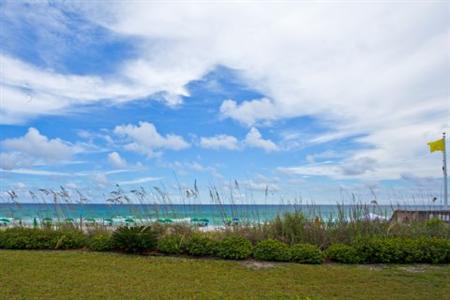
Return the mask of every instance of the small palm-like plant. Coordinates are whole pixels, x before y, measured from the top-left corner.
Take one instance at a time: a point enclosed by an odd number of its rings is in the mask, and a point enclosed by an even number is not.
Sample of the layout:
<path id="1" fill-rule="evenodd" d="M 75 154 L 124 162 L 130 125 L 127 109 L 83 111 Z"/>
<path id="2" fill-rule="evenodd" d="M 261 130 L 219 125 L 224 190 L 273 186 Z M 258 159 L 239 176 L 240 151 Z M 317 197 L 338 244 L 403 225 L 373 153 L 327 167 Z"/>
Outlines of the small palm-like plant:
<path id="1" fill-rule="evenodd" d="M 157 243 L 157 235 L 150 226 L 133 226 L 131 227 L 125 226 L 123 227 L 119 227 L 112 235 L 112 245 L 115 250 L 121 251 L 127 253 L 143 253 L 150 250 L 155 250 Z"/>

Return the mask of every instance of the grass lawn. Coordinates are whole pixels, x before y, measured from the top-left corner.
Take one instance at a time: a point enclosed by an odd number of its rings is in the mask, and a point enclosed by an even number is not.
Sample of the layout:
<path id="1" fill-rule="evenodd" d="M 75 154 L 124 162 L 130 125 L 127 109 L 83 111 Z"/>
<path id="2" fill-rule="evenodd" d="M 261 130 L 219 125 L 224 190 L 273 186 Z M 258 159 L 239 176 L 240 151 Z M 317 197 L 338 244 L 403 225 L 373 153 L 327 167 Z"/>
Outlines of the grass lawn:
<path id="1" fill-rule="evenodd" d="M 255 266 L 253 262 L 239 262 L 204 259 L 177 258 L 171 257 L 132 256 L 109 253 L 98 253 L 79 251 L 10 251 L 0 250 L 0 299 L 450 299 L 450 266 L 409 265 L 405 266 L 358 266 L 327 264 L 318 266 L 294 264 L 272 264 Z"/>

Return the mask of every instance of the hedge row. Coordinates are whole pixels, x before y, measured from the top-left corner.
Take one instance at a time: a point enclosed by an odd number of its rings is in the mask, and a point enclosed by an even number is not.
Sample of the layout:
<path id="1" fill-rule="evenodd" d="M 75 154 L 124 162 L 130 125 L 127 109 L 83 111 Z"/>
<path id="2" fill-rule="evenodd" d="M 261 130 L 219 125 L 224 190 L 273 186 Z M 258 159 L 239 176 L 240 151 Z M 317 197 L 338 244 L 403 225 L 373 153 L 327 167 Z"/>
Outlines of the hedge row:
<path id="1" fill-rule="evenodd" d="M 450 263 L 450 240 L 441 238 L 425 237 L 413 239 L 409 238 L 381 238 L 361 239 L 356 241 L 350 245 L 340 244 L 332 244 L 326 251 L 326 255 L 330 260 L 343 263 L 432 263 L 436 264 L 441 263 Z"/>
<path id="2" fill-rule="evenodd" d="M 194 256 L 213 256 L 225 259 L 237 260 L 252 257 L 258 260 L 267 261 L 289 261 L 301 263 L 317 264 L 321 263 L 326 259 L 336 262 L 345 263 L 450 263 L 450 239 L 428 237 L 416 238 L 380 238 L 360 239 L 350 244 L 334 244 L 324 251 L 313 245 L 300 243 L 290 246 L 277 240 L 263 240 L 253 246 L 246 238 L 238 235 L 227 235 L 214 239 L 203 233 L 194 233 L 189 235 L 173 234 L 162 235 L 158 239 L 158 233 L 149 226 L 120 227 L 111 234 L 103 233 L 98 233 L 94 235 L 87 235 L 75 229 L 54 230 L 48 229 L 13 228 L 0 231 L 0 249 L 78 249 L 87 248 L 93 251 L 118 251 L 128 253 L 144 253 L 152 251 L 158 251 L 165 254 L 178 255 L 184 254 Z"/>

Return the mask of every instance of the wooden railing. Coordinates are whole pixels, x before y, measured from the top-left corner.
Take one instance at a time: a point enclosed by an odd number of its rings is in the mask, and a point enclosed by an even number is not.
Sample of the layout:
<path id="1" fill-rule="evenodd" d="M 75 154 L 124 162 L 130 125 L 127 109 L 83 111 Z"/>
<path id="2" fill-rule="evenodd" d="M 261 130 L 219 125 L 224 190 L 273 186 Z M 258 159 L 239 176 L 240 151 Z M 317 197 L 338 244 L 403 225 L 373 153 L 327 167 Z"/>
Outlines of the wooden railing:
<path id="1" fill-rule="evenodd" d="M 433 219 L 438 219 L 448 223 L 450 223 L 450 210 L 395 210 L 392 216 L 391 221 L 402 223 L 414 221 L 425 221 Z"/>

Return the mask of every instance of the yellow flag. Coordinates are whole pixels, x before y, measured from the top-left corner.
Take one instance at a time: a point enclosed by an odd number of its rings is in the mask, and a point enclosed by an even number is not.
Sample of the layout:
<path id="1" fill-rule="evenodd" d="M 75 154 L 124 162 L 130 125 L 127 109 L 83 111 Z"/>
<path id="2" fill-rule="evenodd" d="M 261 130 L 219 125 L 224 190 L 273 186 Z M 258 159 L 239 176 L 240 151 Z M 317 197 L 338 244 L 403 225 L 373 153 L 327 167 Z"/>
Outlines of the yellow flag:
<path id="1" fill-rule="evenodd" d="M 444 138 L 441 139 L 427 143 L 428 144 L 430 148 L 430 152 L 441 151 L 443 152 L 445 148 L 445 145 Z"/>

